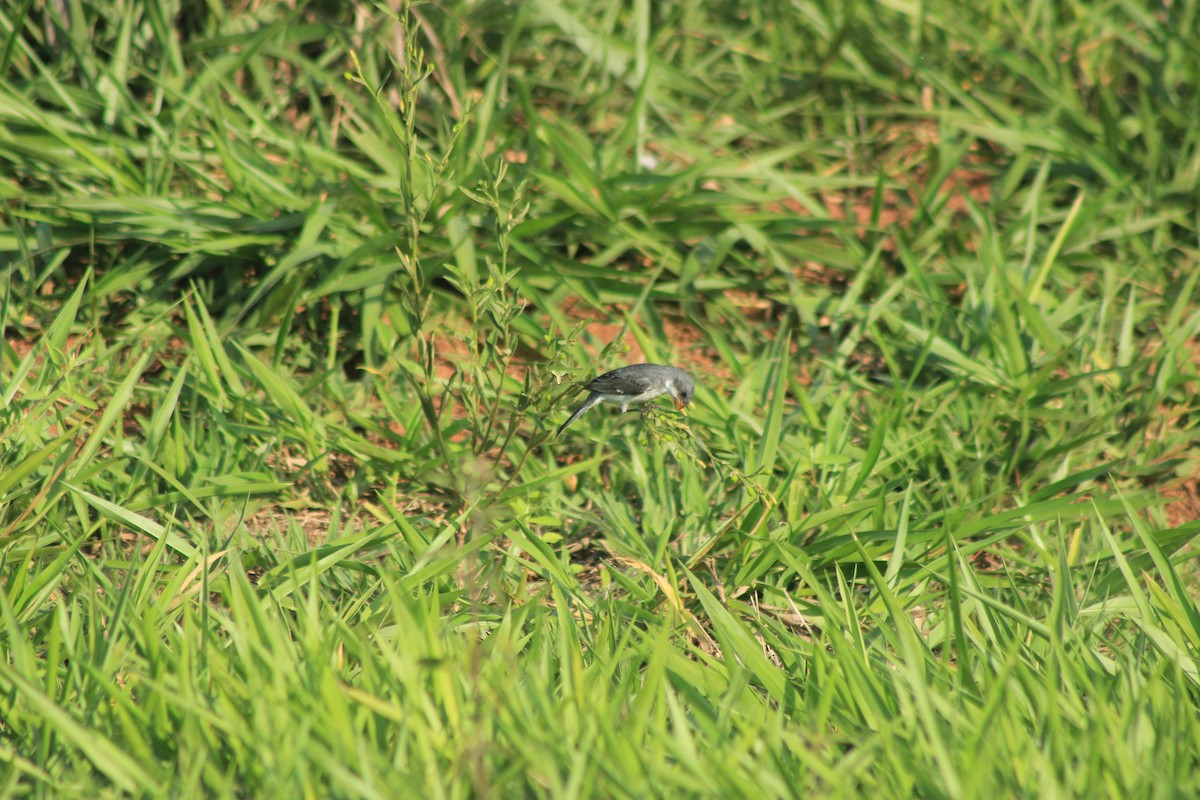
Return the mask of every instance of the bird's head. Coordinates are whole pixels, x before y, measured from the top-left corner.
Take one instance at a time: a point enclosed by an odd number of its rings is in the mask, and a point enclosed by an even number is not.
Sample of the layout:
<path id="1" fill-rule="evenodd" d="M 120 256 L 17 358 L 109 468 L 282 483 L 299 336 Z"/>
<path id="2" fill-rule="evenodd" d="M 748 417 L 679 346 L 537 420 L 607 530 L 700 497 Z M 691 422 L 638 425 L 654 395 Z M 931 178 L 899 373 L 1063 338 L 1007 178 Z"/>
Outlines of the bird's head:
<path id="1" fill-rule="evenodd" d="M 692 402 L 694 395 L 694 382 L 690 375 L 680 370 L 678 375 L 673 378 L 669 384 L 670 392 L 674 400 L 676 409 L 682 411 L 686 412 L 686 407 Z"/>

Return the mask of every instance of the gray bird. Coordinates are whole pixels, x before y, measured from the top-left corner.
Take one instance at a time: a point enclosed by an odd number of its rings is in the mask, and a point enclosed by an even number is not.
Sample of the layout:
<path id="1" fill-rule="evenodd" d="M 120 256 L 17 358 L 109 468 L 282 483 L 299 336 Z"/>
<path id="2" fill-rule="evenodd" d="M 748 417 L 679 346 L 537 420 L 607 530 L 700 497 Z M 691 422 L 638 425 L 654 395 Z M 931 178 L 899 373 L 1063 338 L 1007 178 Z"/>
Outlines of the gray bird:
<path id="1" fill-rule="evenodd" d="M 619 368 L 598 376 L 585 386 L 590 392 L 587 398 L 557 431 L 556 437 L 560 435 L 585 412 L 601 402 L 619 403 L 624 413 L 630 405 L 648 401 L 665 394 L 670 394 L 674 399 L 676 408 L 682 411 L 692 401 L 694 393 L 694 381 L 688 373 L 677 367 L 653 364 L 637 364 Z"/>

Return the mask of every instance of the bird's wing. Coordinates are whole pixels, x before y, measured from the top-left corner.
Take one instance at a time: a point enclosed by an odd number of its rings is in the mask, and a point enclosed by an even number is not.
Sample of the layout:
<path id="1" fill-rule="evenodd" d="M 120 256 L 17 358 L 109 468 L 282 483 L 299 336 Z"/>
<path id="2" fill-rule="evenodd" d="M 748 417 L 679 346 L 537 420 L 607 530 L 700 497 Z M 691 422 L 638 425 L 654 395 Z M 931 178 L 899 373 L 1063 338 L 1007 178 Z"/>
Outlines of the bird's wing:
<path id="1" fill-rule="evenodd" d="M 599 376 L 585 386 L 589 391 L 609 395 L 623 395 L 636 396 L 642 394 L 652 388 L 653 381 L 651 376 L 637 371 L 630 373 L 621 368 Z"/>

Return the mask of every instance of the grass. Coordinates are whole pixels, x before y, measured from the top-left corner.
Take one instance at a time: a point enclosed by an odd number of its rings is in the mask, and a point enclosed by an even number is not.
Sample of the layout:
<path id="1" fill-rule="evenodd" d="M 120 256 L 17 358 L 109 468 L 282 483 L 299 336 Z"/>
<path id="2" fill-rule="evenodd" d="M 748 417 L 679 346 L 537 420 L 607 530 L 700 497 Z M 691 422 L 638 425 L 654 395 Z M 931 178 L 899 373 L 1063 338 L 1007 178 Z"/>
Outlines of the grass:
<path id="1" fill-rule="evenodd" d="M 0 796 L 723 797 L 1182 797 L 1200 792 L 1200 612 L 1195 597 L 1200 138 L 1197 3 L 989 4 L 968 15 L 956 4 L 455 2 L 390 11 L 368 4 L 30 3 L 0 12 L 0 276 Z M 592 412 L 557 441 L 551 435 L 595 372 L 639 360 L 678 363 L 700 378 L 693 415 Z"/>

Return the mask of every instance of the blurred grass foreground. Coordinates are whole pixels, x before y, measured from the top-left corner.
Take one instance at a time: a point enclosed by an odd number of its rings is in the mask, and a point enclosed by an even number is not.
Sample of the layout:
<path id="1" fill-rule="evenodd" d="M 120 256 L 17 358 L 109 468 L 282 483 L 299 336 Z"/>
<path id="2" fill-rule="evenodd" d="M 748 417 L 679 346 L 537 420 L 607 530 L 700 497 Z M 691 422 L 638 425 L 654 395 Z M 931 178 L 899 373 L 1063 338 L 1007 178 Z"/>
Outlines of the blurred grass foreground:
<path id="1" fill-rule="evenodd" d="M 480 0 L 424 4 L 21 0 L 0 12 L 0 797 L 258 797 L 1171 798 L 1200 796 L 1197 372 L 1200 361 L 1200 2 L 916 3 Z M 552 440 L 593 374 L 639 361 L 681 365 L 699 379 L 694 413 L 684 419 L 662 402 L 643 416 L 598 409 Z"/>

